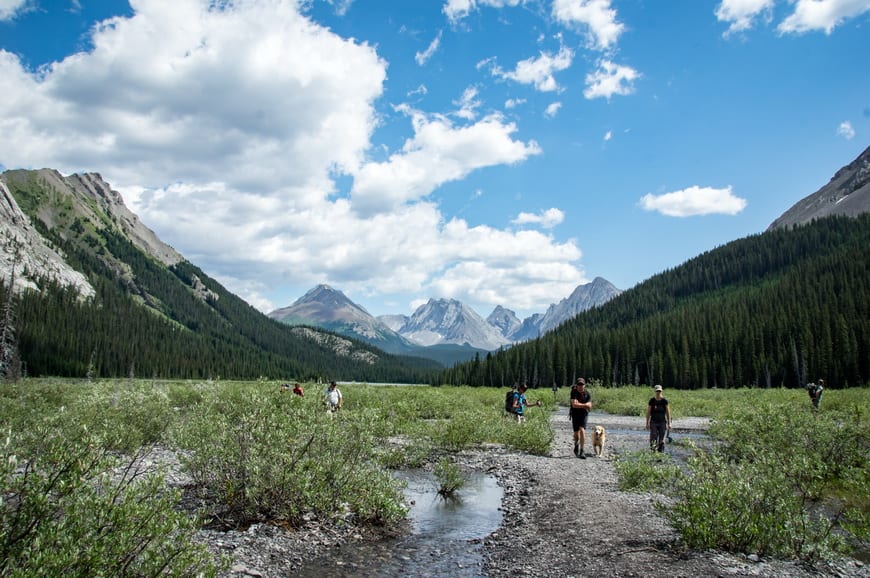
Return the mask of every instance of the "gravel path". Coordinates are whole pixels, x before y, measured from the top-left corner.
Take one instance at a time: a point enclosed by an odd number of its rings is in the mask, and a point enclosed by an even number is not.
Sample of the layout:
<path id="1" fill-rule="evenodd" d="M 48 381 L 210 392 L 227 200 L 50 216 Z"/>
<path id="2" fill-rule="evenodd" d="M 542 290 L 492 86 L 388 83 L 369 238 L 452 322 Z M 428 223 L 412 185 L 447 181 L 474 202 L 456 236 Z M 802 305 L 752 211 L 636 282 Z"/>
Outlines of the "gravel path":
<path id="1" fill-rule="evenodd" d="M 648 447 L 643 417 L 613 416 L 592 412 L 587 430 L 602 424 L 609 432 L 603 458 L 579 459 L 573 456 L 570 425 L 563 412 L 550 417 L 555 437 L 551 457 L 504 455 L 505 466 L 492 468 L 505 490 L 502 527 L 484 541 L 485 562 L 484 574 L 490 578 L 511 576 L 560 577 L 585 576 L 608 577 L 771 576 L 782 577 L 870 576 L 870 568 L 851 560 L 811 568 L 796 562 L 752 558 L 717 552 L 687 552 L 681 547 L 676 533 L 655 510 L 654 503 L 660 495 L 619 492 L 612 458 L 615 452 L 640 450 Z M 678 439 L 681 433 L 702 433 L 709 424 L 704 418 L 686 418 L 673 421 L 673 437 Z M 587 453 L 592 450 L 587 438 Z"/>

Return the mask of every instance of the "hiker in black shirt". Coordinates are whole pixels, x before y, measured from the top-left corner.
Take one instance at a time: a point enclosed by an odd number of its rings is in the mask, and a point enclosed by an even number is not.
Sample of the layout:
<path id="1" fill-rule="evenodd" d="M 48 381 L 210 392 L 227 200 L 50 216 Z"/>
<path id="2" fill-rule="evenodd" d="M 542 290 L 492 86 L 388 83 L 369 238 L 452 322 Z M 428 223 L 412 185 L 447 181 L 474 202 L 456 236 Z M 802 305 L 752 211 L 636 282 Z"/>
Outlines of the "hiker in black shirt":
<path id="1" fill-rule="evenodd" d="M 584 452 L 585 440 L 585 430 L 587 423 L 589 411 L 592 409 L 591 395 L 586 389 L 586 383 L 584 378 L 580 377 L 576 381 L 571 390 L 569 414 L 571 418 L 573 430 L 574 452 L 575 456 L 585 460 L 586 456 Z"/>
<path id="2" fill-rule="evenodd" d="M 650 448 L 655 451 L 664 452 L 664 441 L 666 434 L 671 429 L 671 418 L 668 401 L 664 398 L 662 393 L 663 389 L 661 385 L 654 385 L 655 396 L 649 400 L 646 416 L 646 427 L 650 432 Z"/>

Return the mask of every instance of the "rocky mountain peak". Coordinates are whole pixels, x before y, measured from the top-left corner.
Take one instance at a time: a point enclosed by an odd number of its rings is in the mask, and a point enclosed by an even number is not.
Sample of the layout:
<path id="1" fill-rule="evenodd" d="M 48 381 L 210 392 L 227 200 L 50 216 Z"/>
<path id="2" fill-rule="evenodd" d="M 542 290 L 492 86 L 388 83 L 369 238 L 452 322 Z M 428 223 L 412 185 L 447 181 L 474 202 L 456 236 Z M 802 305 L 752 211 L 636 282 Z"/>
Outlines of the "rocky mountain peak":
<path id="1" fill-rule="evenodd" d="M 516 330 L 522 326 L 522 321 L 517 317 L 515 312 L 498 304 L 486 319 L 487 322 L 497 328 L 503 336 L 511 336 Z"/>
<path id="2" fill-rule="evenodd" d="M 772 223 L 767 230 L 771 230 L 804 224 L 816 219 L 834 215 L 855 216 L 870 211 L 870 146 L 852 162 L 837 171 L 830 181 L 816 192 L 805 197 L 796 203 Z"/>
<path id="3" fill-rule="evenodd" d="M 431 298 L 427 303 L 416 310 L 399 332 L 412 341 L 425 345 L 433 345 L 442 343 L 467 344 L 483 349 L 493 350 L 510 343 L 496 328 L 488 323 L 471 308 L 454 299 L 437 299 Z"/>

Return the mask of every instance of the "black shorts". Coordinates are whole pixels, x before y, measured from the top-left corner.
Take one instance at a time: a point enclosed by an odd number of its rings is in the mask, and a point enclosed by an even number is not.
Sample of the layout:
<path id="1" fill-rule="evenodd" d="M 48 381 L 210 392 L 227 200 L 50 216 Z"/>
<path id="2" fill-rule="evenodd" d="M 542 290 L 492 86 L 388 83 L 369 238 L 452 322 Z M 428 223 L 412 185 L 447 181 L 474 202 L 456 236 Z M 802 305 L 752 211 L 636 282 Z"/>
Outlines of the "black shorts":
<path id="1" fill-rule="evenodd" d="M 576 432 L 581 429 L 585 429 L 587 425 L 588 417 L 588 412 L 573 411 L 571 417 L 572 421 L 573 431 Z"/>

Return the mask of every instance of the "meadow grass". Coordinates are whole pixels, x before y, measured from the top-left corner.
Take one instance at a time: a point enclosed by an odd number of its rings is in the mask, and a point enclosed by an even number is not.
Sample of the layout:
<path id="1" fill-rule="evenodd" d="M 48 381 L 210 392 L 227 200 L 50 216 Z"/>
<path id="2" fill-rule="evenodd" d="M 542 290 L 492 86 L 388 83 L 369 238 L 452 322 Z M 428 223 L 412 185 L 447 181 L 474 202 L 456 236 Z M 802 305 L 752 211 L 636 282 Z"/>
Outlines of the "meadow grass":
<path id="1" fill-rule="evenodd" d="M 324 411 L 321 384 L 303 383 L 307 395 L 299 398 L 275 381 L 68 380 L 28 379 L 0 387 L 0 426 L 7 437 L 3 454 L 0 544 L 1 574 L 17 565 L 26 573 L 32 560 L 55 570 L 72 559 L 83 560 L 83 573 L 110 574 L 118 569 L 100 567 L 97 562 L 110 546 L 106 539 L 66 540 L 50 529 L 60 526 L 71 536 L 94 536 L 90 527 L 106 525 L 86 512 L 104 512 L 124 539 L 112 544 L 114 557 L 134 564 L 175 564 L 173 573 L 211 575 L 221 566 L 192 542 L 197 521 L 175 508 L 176 493 L 162 491 L 160 473 L 147 478 L 112 476 L 154 445 L 178 451 L 184 467 L 200 490 L 217 501 L 211 519 L 236 528 L 263 521 L 295 526 L 310 512 L 327 519 L 386 525 L 406 515 L 400 483 L 388 470 L 438 463 L 445 487 L 456 485 L 450 453 L 494 443 L 535 455 L 548 455 L 553 438 L 549 417 L 553 411 L 566 413 L 570 389 L 529 389 L 527 398 L 544 406 L 528 408 L 526 423 L 518 424 L 503 411 L 504 388 L 424 387 L 339 384 L 344 396 L 343 409 L 333 416 Z M 705 416 L 712 418 L 711 432 L 721 440 L 719 453 L 698 453 L 686 471 L 648 455 L 618 462 L 625 487 L 640 487 L 649 480 L 669 480 L 674 505 L 664 512 L 692 546 L 775 553 L 811 558 L 845 550 L 850 539 L 866 539 L 868 498 L 867 463 L 869 388 L 825 391 L 820 412 L 811 412 L 805 390 L 759 389 L 666 391 L 674 417 Z M 644 414 L 652 389 L 639 387 L 604 388 L 590 386 L 595 411 L 635 416 Z M 747 426 L 764 432 L 752 446 L 740 441 Z M 835 513 L 836 524 L 825 524 L 821 511 Z M 170 561 L 160 557 L 161 548 L 173 553 Z M 781 536 L 772 534 L 777 526 L 788 530 Z M 148 525 L 141 504 L 149 504 Z"/>

